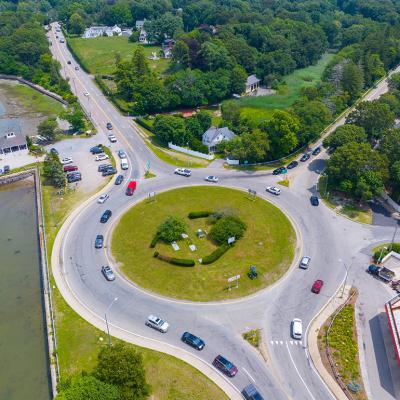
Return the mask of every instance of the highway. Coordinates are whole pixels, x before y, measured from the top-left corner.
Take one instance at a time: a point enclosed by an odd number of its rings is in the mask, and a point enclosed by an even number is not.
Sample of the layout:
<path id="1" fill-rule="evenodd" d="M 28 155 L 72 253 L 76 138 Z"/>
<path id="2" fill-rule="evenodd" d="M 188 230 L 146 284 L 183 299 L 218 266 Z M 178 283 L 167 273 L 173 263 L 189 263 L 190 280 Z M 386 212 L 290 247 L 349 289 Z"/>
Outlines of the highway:
<path id="1" fill-rule="evenodd" d="M 210 377 L 228 391 L 231 398 L 241 398 L 239 392 L 249 383 L 254 383 L 266 399 L 300 399 L 321 400 L 334 398 L 314 368 L 308 354 L 306 334 L 300 342 L 290 338 L 290 322 L 294 317 L 303 319 L 303 333 L 311 321 L 343 282 L 345 269 L 340 259 L 352 265 L 348 281 L 356 284 L 360 274 L 365 275 L 366 249 L 374 243 L 392 240 L 393 228 L 358 224 L 339 216 L 323 204 L 318 207 L 311 207 L 309 199 L 311 194 L 316 194 L 316 184 L 320 173 L 324 167 L 325 152 L 289 172 L 291 180 L 290 188 L 281 187 L 281 196 L 273 196 L 265 191 L 266 186 L 275 184 L 280 179 L 268 171 L 248 172 L 213 167 L 193 170 L 190 179 L 175 175 L 171 166 L 159 160 L 146 145 L 131 119 L 120 114 L 96 86 L 91 76 L 80 70 L 75 70 L 76 63 L 65 45 L 55 38 L 54 27 L 49 33 L 53 55 L 62 64 L 62 74 L 70 79 L 71 87 L 96 127 L 100 142 L 107 143 L 105 123 L 112 122 L 119 145 L 127 151 L 131 166 L 128 174 L 139 182 L 133 199 L 124 195 L 125 186 L 109 185 L 106 190 L 111 196 L 105 205 L 100 205 L 93 199 L 82 205 L 60 230 L 52 253 L 52 267 L 57 284 L 70 306 L 100 329 L 105 330 L 104 313 L 112 301 L 117 298 L 107 315 L 112 334 L 145 346 L 164 350 L 201 368 L 209 367 L 216 354 L 223 354 L 238 367 L 239 373 L 229 380 L 216 372 Z M 100 272 L 100 265 L 115 265 L 109 250 L 111 233 L 120 216 L 134 204 L 146 198 L 150 192 L 160 192 L 188 185 L 213 185 L 203 182 L 206 175 L 218 175 L 220 185 L 246 191 L 250 188 L 256 190 L 259 196 L 278 206 L 292 221 L 298 240 L 295 258 L 291 267 L 281 280 L 256 294 L 242 299 L 223 302 L 199 303 L 170 299 L 145 291 L 123 277 L 118 271 L 115 282 L 107 282 Z M 267 361 L 240 336 L 248 329 L 261 328 L 264 341 L 267 347 Z M 200 353 L 179 341 L 181 334 L 187 329 L 205 340 L 207 346 Z M 166 319 L 172 325 L 166 334 L 161 334 L 145 326 L 146 317 L 152 313 Z M 380 286 L 371 281 L 367 291 L 383 301 L 390 293 L 381 294 Z M 315 279 L 324 279 L 325 285 L 320 295 L 311 294 L 310 288 Z M 105 251 L 96 250 L 93 245 L 96 234 L 104 234 L 106 241 Z M 307 270 L 298 269 L 298 260 L 303 255 L 311 256 L 311 267 Z M 113 215 L 108 224 L 99 224 L 99 218 L 106 208 L 113 210 Z M 157 178 L 142 180 L 148 161 Z M 373 360 L 367 360 L 366 368 L 373 370 Z M 366 300 L 364 306 L 371 310 L 375 307 Z M 374 93 L 382 93 L 382 83 Z M 373 386 L 370 391 L 379 390 Z"/>

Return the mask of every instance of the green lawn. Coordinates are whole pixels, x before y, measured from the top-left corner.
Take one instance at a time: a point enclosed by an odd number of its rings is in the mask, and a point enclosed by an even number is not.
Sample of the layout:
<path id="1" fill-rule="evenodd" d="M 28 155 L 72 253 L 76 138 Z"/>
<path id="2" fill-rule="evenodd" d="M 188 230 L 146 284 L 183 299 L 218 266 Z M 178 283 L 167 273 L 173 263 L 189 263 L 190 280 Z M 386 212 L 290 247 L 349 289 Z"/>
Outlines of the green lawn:
<path id="1" fill-rule="evenodd" d="M 263 112 L 261 110 L 285 109 L 289 107 L 299 98 L 301 88 L 308 86 L 315 86 L 320 81 L 323 71 L 335 54 L 325 53 L 316 65 L 294 71 L 293 73 L 283 78 L 287 85 L 275 95 L 269 96 L 256 96 L 244 97 L 238 101 L 244 107 L 244 112 L 249 112 L 246 108 L 251 108 L 259 110 L 259 114 Z M 266 115 L 268 118 L 268 112 Z"/>
<path id="2" fill-rule="evenodd" d="M 156 202 L 143 201 L 128 211 L 117 226 L 112 236 L 112 251 L 115 258 L 120 264 L 123 273 L 134 282 L 143 287 L 167 296 L 198 301 L 220 300 L 248 295 L 274 282 L 286 272 L 290 265 L 294 255 L 295 233 L 290 223 L 281 211 L 271 204 L 259 198 L 251 201 L 244 192 L 218 187 L 192 187 L 173 190 L 157 195 Z M 190 211 L 215 210 L 225 208 L 237 210 L 239 216 L 247 225 L 247 230 L 242 238 L 217 261 L 209 265 L 200 265 L 197 260 L 211 253 L 217 247 L 206 238 L 198 239 L 194 233 L 199 228 L 209 232 L 210 227 L 206 219 L 189 220 L 187 216 Z M 198 249 L 191 253 L 186 242 L 179 241 L 180 250 L 176 253 L 170 245 L 159 243 L 153 250 L 149 246 L 159 224 L 169 215 L 184 218 L 188 225 L 187 233 Z M 196 265 L 192 268 L 177 267 L 153 257 L 154 250 L 159 251 L 162 255 L 196 259 Z M 227 291 L 227 278 L 237 274 L 241 275 L 239 288 Z M 258 279 L 250 280 L 247 275 L 250 265 L 255 265 L 259 274 Z"/>
<path id="3" fill-rule="evenodd" d="M 134 50 L 137 46 L 141 46 L 140 44 L 129 42 L 128 38 L 124 37 L 100 37 L 91 39 L 75 38 L 69 38 L 68 43 L 81 59 L 92 74 L 110 74 L 114 72 L 115 68 L 115 58 L 118 52 L 124 61 L 131 58 Z M 150 65 L 155 72 L 163 73 L 168 69 L 169 63 L 168 59 L 161 58 L 158 60 L 149 60 Z M 157 53 L 161 50 L 159 46 L 143 46 L 147 56 L 151 56 L 153 51 Z"/>

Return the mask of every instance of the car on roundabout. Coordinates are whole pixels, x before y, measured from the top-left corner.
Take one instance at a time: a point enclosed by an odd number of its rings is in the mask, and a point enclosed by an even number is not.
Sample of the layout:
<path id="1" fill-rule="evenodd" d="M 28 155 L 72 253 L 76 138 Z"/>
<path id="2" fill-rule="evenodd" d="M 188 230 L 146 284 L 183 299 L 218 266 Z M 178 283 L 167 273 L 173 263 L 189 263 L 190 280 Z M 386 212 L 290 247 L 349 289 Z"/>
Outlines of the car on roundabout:
<path id="1" fill-rule="evenodd" d="M 225 358 L 221 355 L 218 355 L 214 360 L 212 364 L 215 367 L 229 377 L 233 377 L 237 374 L 238 370 L 236 366 L 231 362 Z"/>
<path id="2" fill-rule="evenodd" d="M 205 347 L 205 343 L 203 340 L 196 336 L 188 332 L 184 332 L 181 338 L 182 341 L 192 347 L 200 351 L 201 350 Z"/>
<path id="3" fill-rule="evenodd" d="M 291 334 L 293 339 L 300 340 L 302 339 L 302 320 L 298 318 L 294 318 L 291 323 Z"/>
<path id="4" fill-rule="evenodd" d="M 318 280 L 315 281 L 312 286 L 311 291 L 316 294 L 319 294 L 321 290 L 324 283 L 323 280 L 318 279 Z"/>
<path id="5" fill-rule="evenodd" d="M 107 281 L 113 281 L 115 280 L 115 276 L 110 266 L 102 266 L 101 271 Z"/>
<path id="6" fill-rule="evenodd" d="M 123 182 L 124 176 L 122 175 L 118 175 L 115 181 L 115 185 L 119 185 Z"/>
<path id="7" fill-rule="evenodd" d="M 146 324 L 146 326 L 150 327 L 162 333 L 166 333 L 167 332 L 169 328 L 169 324 L 165 321 L 158 317 L 153 315 L 149 315 L 145 324 Z"/>
<path id="8" fill-rule="evenodd" d="M 249 384 L 242 390 L 242 394 L 246 400 L 264 400 L 264 399 L 254 386 L 253 384 Z"/>
<path id="9" fill-rule="evenodd" d="M 100 219 L 101 224 L 102 223 L 106 223 L 110 218 L 112 214 L 112 211 L 110 210 L 106 210 L 102 215 Z"/>
<path id="10" fill-rule="evenodd" d="M 126 152 L 122 149 L 121 148 L 118 152 L 118 155 L 120 159 L 124 159 L 127 158 Z"/>
<path id="11" fill-rule="evenodd" d="M 214 183 L 218 183 L 219 179 L 218 177 L 214 176 L 207 176 L 206 178 L 205 176 L 205 181 L 206 181 Z"/>
<path id="12" fill-rule="evenodd" d="M 100 204 L 104 204 L 109 197 L 109 194 L 105 193 L 106 194 L 103 194 L 98 198 L 97 202 Z"/>
<path id="13" fill-rule="evenodd" d="M 283 174 L 287 173 L 287 170 L 285 166 L 282 166 L 274 170 L 273 171 L 273 175 L 276 175 Z"/>
<path id="14" fill-rule="evenodd" d="M 117 139 L 115 135 L 114 134 L 110 134 L 109 136 L 108 134 L 108 138 L 111 143 L 116 143 L 117 141 Z"/>
<path id="15" fill-rule="evenodd" d="M 266 189 L 266 191 L 270 193 L 275 195 L 279 195 L 281 194 L 281 190 L 278 188 L 274 186 L 268 186 Z"/>
<path id="16" fill-rule="evenodd" d="M 319 204 L 319 200 L 317 196 L 311 196 L 310 199 L 311 205 L 316 206 L 320 205 Z"/>
<path id="17" fill-rule="evenodd" d="M 96 236 L 95 243 L 95 248 L 98 249 L 102 248 L 103 247 L 104 237 L 104 236 L 99 234 L 99 235 Z"/>
<path id="18" fill-rule="evenodd" d="M 176 168 L 174 171 L 175 174 L 181 175 L 186 177 L 190 177 L 191 175 L 191 171 L 190 169 L 182 168 Z"/>

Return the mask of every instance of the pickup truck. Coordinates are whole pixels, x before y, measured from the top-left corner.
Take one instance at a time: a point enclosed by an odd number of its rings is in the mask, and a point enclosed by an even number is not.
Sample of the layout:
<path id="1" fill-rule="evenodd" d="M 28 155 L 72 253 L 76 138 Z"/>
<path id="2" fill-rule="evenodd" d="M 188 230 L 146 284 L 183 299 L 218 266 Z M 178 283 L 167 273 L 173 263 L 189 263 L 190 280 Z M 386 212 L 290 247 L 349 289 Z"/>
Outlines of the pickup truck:
<path id="1" fill-rule="evenodd" d="M 369 274 L 374 275 L 378 277 L 387 282 L 389 282 L 395 277 L 395 273 L 387 268 L 385 267 L 380 267 L 373 264 L 372 264 L 368 267 L 367 271 Z"/>

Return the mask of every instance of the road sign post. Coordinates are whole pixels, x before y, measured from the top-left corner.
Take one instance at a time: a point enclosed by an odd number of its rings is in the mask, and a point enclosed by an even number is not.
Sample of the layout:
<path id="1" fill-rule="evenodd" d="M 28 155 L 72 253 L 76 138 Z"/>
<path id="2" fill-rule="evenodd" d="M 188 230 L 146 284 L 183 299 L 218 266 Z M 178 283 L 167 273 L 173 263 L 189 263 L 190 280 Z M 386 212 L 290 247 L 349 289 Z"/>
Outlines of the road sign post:
<path id="1" fill-rule="evenodd" d="M 249 198 L 254 201 L 257 195 L 257 192 L 255 190 L 249 189 L 248 190 Z"/>
<path id="2" fill-rule="evenodd" d="M 148 196 L 149 202 L 155 202 L 156 200 L 156 192 L 149 192 Z"/>
<path id="3" fill-rule="evenodd" d="M 238 275 L 228 278 L 228 289 L 230 292 L 231 288 L 232 290 L 231 283 L 236 281 L 236 287 L 237 289 L 239 285 L 238 284 L 240 277 L 240 275 Z"/>

